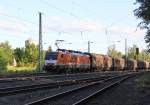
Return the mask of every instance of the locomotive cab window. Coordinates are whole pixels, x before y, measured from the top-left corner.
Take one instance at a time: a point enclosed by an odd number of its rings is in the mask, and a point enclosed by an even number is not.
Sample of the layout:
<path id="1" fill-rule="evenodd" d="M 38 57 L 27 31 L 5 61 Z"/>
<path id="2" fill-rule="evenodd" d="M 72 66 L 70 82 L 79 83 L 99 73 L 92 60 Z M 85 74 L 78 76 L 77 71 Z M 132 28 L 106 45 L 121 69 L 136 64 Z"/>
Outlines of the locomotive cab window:
<path id="1" fill-rule="evenodd" d="M 49 59 L 56 60 L 57 58 L 57 54 L 58 56 L 57 52 L 47 52 L 45 58 L 47 60 L 51 60 Z"/>

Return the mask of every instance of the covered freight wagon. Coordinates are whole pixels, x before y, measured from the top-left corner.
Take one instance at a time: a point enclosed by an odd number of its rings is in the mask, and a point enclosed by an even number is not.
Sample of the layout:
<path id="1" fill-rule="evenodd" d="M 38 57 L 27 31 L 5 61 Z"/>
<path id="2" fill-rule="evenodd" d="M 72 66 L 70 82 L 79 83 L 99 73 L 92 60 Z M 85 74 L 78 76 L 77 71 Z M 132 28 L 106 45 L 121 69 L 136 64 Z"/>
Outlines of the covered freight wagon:
<path id="1" fill-rule="evenodd" d="M 115 61 L 114 66 L 114 70 L 124 70 L 125 66 L 125 60 L 122 58 L 114 58 L 114 63 Z"/>
<path id="2" fill-rule="evenodd" d="M 104 66 L 104 57 L 102 55 L 98 54 L 96 54 L 92 53 L 92 57 L 93 56 L 95 60 L 95 64 L 93 65 L 95 65 L 95 69 L 99 71 L 99 70 L 103 70 Z"/>
<path id="3" fill-rule="evenodd" d="M 104 56 L 104 70 L 111 70 L 112 66 L 112 58 L 108 56 Z"/>
<path id="4" fill-rule="evenodd" d="M 127 62 L 127 64 L 125 68 L 127 70 L 134 70 L 135 71 L 136 70 L 138 65 L 137 66 L 137 61 L 135 60 L 128 59 Z"/>

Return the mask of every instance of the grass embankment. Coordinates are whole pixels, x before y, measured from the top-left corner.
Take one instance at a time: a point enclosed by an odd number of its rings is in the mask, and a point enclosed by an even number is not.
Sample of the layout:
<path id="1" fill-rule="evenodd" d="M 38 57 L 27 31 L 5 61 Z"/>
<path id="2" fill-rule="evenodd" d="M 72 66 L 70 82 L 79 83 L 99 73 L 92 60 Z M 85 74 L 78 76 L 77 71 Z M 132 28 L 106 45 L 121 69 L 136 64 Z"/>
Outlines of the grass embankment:
<path id="1" fill-rule="evenodd" d="M 3 75 L 18 74 L 22 74 L 35 73 L 37 72 L 36 67 L 19 67 L 7 66 L 7 70 L 4 70 L 0 71 L 0 75 L 2 76 Z"/>
<path id="2" fill-rule="evenodd" d="M 139 87 L 146 88 L 150 88 L 150 72 L 146 72 L 148 73 L 145 73 L 138 78 L 137 81 Z"/>

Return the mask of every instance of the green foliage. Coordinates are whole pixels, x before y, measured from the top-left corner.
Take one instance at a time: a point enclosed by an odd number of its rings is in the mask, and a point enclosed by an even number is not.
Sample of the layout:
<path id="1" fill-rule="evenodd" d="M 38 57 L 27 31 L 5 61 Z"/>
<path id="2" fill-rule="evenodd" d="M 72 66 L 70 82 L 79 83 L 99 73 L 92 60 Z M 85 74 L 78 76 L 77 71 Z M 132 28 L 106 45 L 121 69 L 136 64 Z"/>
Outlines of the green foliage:
<path id="1" fill-rule="evenodd" d="M 27 44 L 25 48 L 25 54 L 26 60 L 25 58 L 25 63 L 32 63 L 33 65 L 37 65 L 36 64 L 38 60 L 38 46 L 36 46 L 36 45 L 32 43 L 33 44 Z"/>
<path id="2" fill-rule="evenodd" d="M 22 67 L 24 66 L 20 67 L 8 66 L 7 65 L 7 70 L 1 71 L 0 72 L 0 76 L 6 75 L 19 74 L 27 74 L 36 73 L 37 72 L 35 67 L 24 67 L 26 66 Z"/>
<path id="3" fill-rule="evenodd" d="M 112 57 L 117 58 L 121 58 L 122 57 L 122 53 L 117 51 L 117 50 L 114 49 L 116 48 L 109 48 L 107 54 Z"/>
<path id="4" fill-rule="evenodd" d="M 25 47 L 19 48 L 17 48 L 13 50 L 9 44 L 7 40 L 6 42 L 0 43 L 0 74 L 4 73 L 4 74 L 8 72 L 17 73 L 17 72 L 21 73 L 22 71 L 33 72 L 37 72 L 38 68 L 38 46 L 33 43 L 27 43 L 26 42 Z M 46 51 L 42 51 L 42 57 L 41 64 L 44 65 L 44 59 Z M 13 67 L 12 65 L 14 60 L 14 57 L 17 63 L 17 67 Z M 48 48 L 49 53 L 50 52 L 52 51 L 51 46 Z"/>
<path id="5" fill-rule="evenodd" d="M 138 59 L 141 60 L 147 61 L 150 62 L 150 55 L 148 51 L 147 50 L 143 50 L 139 55 Z"/>
<path id="6" fill-rule="evenodd" d="M 0 71 L 2 71 L 6 70 L 7 64 L 8 63 L 7 58 L 3 49 L 1 47 L 0 50 Z"/>
<path id="7" fill-rule="evenodd" d="M 132 48 L 131 46 L 128 50 L 128 58 L 131 59 L 135 59 L 140 60 L 149 61 L 150 63 L 150 55 L 148 51 L 146 50 L 144 50 L 140 52 L 139 53 L 137 56 L 136 51 L 137 46 L 135 45 L 134 44 Z"/>
<path id="8" fill-rule="evenodd" d="M 142 22 L 138 25 L 141 26 L 141 28 L 149 28 L 149 26 L 148 26 L 150 23 L 150 11 L 149 13 L 150 9 L 150 0 L 136 0 L 136 4 L 137 2 L 140 6 L 136 9 L 134 11 L 135 16 L 137 16 L 137 17 L 142 19 Z"/>
<path id="9" fill-rule="evenodd" d="M 29 44 L 26 44 L 25 48 L 18 48 L 14 49 L 14 55 L 17 62 L 17 66 L 19 67 L 24 66 L 28 66 L 29 68 L 29 66 L 33 67 L 36 66 L 38 58 L 38 46 L 36 46 L 36 45 L 32 43 L 33 44 L 27 43 Z"/>
<path id="10" fill-rule="evenodd" d="M 11 47 L 12 46 L 10 46 L 8 41 L 7 41 L 3 43 L 0 43 L 0 48 L 4 50 L 3 51 L 6 53 L 4 55 L 6 59 L 8 64 L 12 64 L 13 62 L 13 51 Z"/>
<path id="11" fill-rule="evenodd" d="M 131 59 L 137 59 L 136 53 L 136 49 L 138 47 L 135 45 L 134 44 L 132 48 L 131 46 L 128 50 L 128 58 Z"/>
<path id="12" fill-rule="evenodd" d="M 14 49 L 14 56 L 16 60 L 17 64 L 17 66 L 24 66 L 25 60 L 25 49 L 23 48 L 18 48 Z"/>
<path id="13" fill-rule="evenodd" d="M 134 10 L 134 13 L 136 17 L 142 19 L 142 23 L 141 21 L 138 26 L 139 26 L 143 29 L 147 29 L 147 32 L 145 37 L 145 41 L 148 45 L 149 49 L 150 47 L 150 0 L 136 0 L 136 3 L 140 5 L 139 6 L 138 8 Z"/>

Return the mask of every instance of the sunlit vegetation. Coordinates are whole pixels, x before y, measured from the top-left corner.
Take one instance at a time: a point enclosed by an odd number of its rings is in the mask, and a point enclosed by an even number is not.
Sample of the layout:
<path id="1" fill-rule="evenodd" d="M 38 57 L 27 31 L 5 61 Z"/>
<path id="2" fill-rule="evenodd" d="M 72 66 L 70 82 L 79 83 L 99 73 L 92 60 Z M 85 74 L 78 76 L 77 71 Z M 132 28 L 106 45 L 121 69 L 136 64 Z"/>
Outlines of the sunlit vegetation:
<path id="1" fill-rule="evenodd" d="M 12 49 L 10 45 L 9 46 L 9 42 L 5 41 L 7 42 L 1 43 L 0 44 L 0 74 L 18 73 L 26 73 L 37 72 L 38 70 L 38 45 L 36 45 L 33 43 L 26 43 L 25 47 Z M 43 51 L 43 61 L 41 62 L 44 62 L 44 54 L 45 54 Z"/>
<path id="2" fill-rule="evenodd" d="M 1 71 L 6 69 L 7 63 L 7 58 L 5 56 L 4 50 L 2 49 L 0 49 L 0 69 Z"/>
<path id="3" fill-rule="evenodd" d="M 21 74 L 32 73 L 36 73 L 37 71 L 36 67 L 17 67 L 11 66 L 7 66 L 7 69 L 3 70 L 0 71 L 0 75 L 4 75 L 15 74 Z"/>
<path id="4" fill-rule="evenodd" d="M 143 50 L 140 52 L 139 53 L 137 56 L 136 52 L 136 48 L 138 48 L 138 46 L 134 45 L 133 46 L 133 47 L 128 48 L 128 58 L 131 59 L 142 60 L 150 62 L 150 52 L 149 54 L 148 50 Z"/>
<path id="5" fill-rule="evenodd" d="M 150 52 L 149 54 L 148 50 L 144 50 L 140 51 L 138 55 L 136 53 L 136 48 L 138 48 L 138 46 L 134 45 L 133 46 L 128 48 L 128 59 L 142 60 L 150 62 Z M 120 52 L 118 51 L 114 48 L 109 48 L 107 54 L 112 57 L 117 58 L 125 57 L 125 55 L 124 55 Z"/>
<path id="6" fill-rule="evenodd" d="M 121 58 L 123 56 L 121 52 L 118 51 L 114 48 L 109 48 L 107 54 L 112 57 L 117 58 Z"/>

